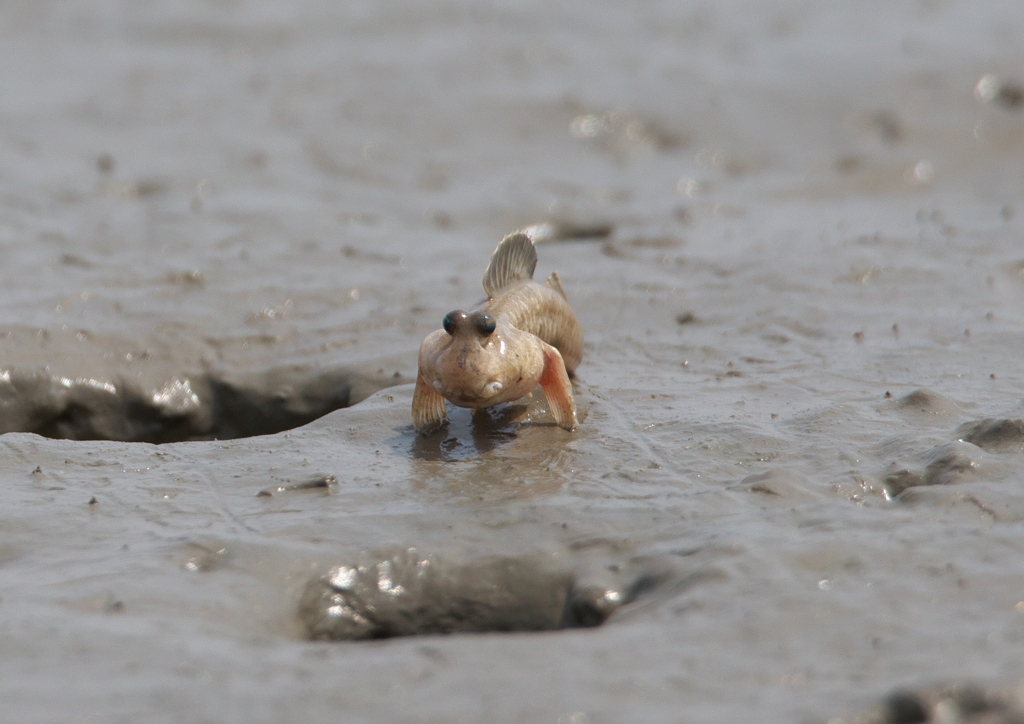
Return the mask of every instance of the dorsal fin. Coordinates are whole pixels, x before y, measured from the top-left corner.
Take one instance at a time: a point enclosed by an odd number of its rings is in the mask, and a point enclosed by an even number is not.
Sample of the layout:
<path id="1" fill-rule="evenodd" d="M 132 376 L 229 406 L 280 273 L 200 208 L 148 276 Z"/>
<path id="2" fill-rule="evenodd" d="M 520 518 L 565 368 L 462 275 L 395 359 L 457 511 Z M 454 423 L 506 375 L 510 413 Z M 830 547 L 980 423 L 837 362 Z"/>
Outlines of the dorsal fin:
<path id="1" fill-rule="evenodd" d="M 533 242 L 526 233 L 519 231 L 507 235 L 499 244 L 493 254 L 483 279 L 483 287 L 489 298 L 493 298 L 504 288 L 517 281 L 532 279 L 537 262 L 537 255 Z"/>
<path id="2" fill-rule="evenodd" d="M 560 281 L 557 271 L 553 271 L 545 285 L 546 286 L 552 289 L 562 296 L 567 302 L 568 300 L 566 293 Z"/>

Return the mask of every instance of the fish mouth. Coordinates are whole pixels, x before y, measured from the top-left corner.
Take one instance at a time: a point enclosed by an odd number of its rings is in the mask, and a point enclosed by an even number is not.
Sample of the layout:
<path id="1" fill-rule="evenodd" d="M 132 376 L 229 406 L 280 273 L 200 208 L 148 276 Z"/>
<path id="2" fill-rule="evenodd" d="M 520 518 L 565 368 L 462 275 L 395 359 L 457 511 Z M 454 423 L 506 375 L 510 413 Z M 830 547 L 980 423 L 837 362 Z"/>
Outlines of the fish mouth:
<path id="1" fill-rule="evenodd" d="M 476 389 L 458 389 L 454 391 L 464 402 L 478 406 L 487 406 L 493 404 L 498 404 L 492 400 L 500 395 L 504 387 L 502 383 L 498 381 L 491 381 Z"/>
<path id="2" fill-rule="evenodd" d="M 497 381 L 491 381 L 476 389 L 456 384 L 445 385 L 441 380 L 435 380 L 432 385 L 436 392 L 455 404 L 469 406 L 478 406 L 487 402 L 501 393 L 504 388 L 503 382 Z"/>

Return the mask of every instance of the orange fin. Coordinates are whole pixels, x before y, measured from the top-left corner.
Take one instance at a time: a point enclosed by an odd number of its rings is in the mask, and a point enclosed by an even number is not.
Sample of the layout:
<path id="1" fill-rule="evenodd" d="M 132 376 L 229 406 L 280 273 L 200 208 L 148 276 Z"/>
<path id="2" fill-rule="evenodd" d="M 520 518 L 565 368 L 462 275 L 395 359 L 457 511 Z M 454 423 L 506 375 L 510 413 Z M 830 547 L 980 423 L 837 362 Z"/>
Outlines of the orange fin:
<path id="1" fill-rule="evenodd" d="M 414 392 L 412 408 L 413 427 L 421 433 L 430 433 L 447 420 L 447 412 L 445 399 L 426 383 L 422 376 L 418 375 Z"/>
<path id="2" fill-rule="evenodd" d="M 542 342 L 545 365 L 539 383 L 543 389 L 549 405 L 550 410 L 558 425 L 567 430 L 573 430 L 578 425 L 576 410 L 571 386 L 562 357 L 557 349 L 547 344 Z"/>
<path id="3" fill-rule="evenodd" d="M 561 295 L 564 300 L 568 301 L 566 293 L 560 281 L 557 271 L 554 270 L 546 282 L 545 286 L 549 287 Z"/>

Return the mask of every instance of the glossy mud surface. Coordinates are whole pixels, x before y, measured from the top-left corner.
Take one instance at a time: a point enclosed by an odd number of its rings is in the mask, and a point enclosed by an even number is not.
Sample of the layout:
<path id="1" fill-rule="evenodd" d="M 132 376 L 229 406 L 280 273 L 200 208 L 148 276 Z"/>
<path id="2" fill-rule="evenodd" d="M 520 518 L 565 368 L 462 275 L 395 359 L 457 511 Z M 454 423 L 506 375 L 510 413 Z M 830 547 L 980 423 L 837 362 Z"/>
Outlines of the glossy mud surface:
<path id="1" fill-rule="evenodd" d="M 5 721 L 512 722 L 851 721 L 897 691 L 949 682 L 1014 688 L 1024 675 L 1024 399 L 1023 94 L 1020 11 L 1015 3 L 861 3 L 848 12 L 796 3 L 505 4 L 311 2 L 21 2 L 0 7 L 0 313 L 2 429 L 122 441 L 75 441 L 15 432 L 0 437 L 0 714 Z M 588 340 L 575 391 L 581 426 L 571 434 L 552 426 L 542 397 L 476 418 L 457 408 L 445 433 L 425 439 L 412 434 L 409 410 L 417 347 L 447 311 L 474 304 L 493 245 L 509 230 L 546 221 L 564 230 L 540 247 L 539 279 L 557 268 Z M 464 575 L 489 560 L 514 560 L 517 610 L 500 620 L 554 622 L 575 590 L 627 594 L 600 628 L 397 638 L 365 643 L 308 642 L 298 603 L 311 581 L 340 566 L 379 565 L 411 548 L 444 564 L 470 600 L 494 603 Z M 208 439 L 282 429 L 360 399 L 299 429 L 233 440 Z M 379 576 L 379 595 L 402 582 Z"/>

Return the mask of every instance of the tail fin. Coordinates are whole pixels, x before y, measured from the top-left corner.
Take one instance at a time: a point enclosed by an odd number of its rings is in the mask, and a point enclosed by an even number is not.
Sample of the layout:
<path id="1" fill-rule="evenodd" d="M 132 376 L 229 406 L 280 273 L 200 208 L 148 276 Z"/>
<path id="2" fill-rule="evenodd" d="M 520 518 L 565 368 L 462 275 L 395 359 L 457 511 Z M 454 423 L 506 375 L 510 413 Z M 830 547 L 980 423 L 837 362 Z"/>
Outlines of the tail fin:
<path id="1" fill-rule="evenodd" d="M 537 262 L 537 255 L 532 240 L 522 231 L 509 234 L 499 244 L 493 254 L 483 279 L 483 287 L 489 298 L 494 298 L 497 293 L 514 282 L 523 280 L 532 279 Z"/>
<path id="2" fill-rule="evenodd" d="M 546 286 L 552 289 L 562 296 L 567 302 L 568 300 L 566 293 L 561 283 L 557 272 L 552 272 L 545 285 Z"/>

